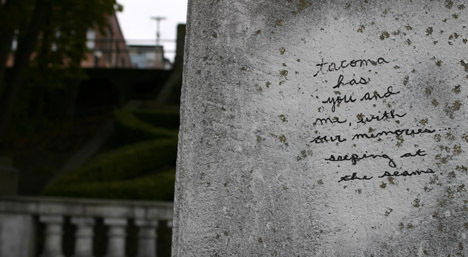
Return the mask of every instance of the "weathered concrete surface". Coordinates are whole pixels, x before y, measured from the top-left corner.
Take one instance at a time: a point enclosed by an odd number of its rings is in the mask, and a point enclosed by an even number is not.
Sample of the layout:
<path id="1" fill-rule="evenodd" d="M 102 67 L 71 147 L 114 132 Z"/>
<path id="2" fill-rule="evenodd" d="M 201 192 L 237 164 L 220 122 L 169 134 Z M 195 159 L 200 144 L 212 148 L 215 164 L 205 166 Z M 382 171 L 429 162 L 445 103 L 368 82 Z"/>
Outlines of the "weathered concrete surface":
<path id="1" fill-rule="evenodd" d="M 468 196 L 466 186 L 468 179 L 468 130 L 466 101 L 468 94 L 468 7 L 466 1 L 391 0 L 387 1 L 324 1 L 290 0 L 247 1 L 208 0 L 189 2 L 182 114 L 176 191 L 173 256 L 468 256 Z"/>

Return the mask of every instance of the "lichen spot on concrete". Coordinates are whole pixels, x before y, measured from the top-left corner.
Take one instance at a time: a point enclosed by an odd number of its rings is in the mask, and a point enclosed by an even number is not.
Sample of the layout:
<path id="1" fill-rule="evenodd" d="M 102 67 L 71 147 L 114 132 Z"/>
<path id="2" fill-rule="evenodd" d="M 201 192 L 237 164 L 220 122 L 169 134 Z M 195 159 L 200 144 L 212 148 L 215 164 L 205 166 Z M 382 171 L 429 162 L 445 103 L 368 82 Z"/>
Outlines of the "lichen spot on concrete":
<path id="1" fill-rule="evenodd" d="M 361 24 L 358 28 L 357 31 L 357 32 L 362 33 L 364 32 L 365 28 L 365 26 Z"/>
<path id="2" fill-rule="evenodd" d="M 391 208 L 387 208 L 387 210 L 386 210 L 384 215 L 387 217 L 393 212 L 393 209 Z"/>
<path id="3" fill-rule="evenodd" d="M 305 0 L 299 0 L 298 8 L 298 12 L 300 12 L 307 8 L 307 7 L 311 6 L 311 3 L 309 1 Z"/>
<path id="4" fill-rule="evenodd" d="M 451 9 L 453 6 L 454 2 L 451 0 L 446 0 L 445 5 L 446 8 Z"/>
<path id="5" fill-rule="evenodd" d="M 278 26 L 276 27 L 281 26 L 283 25 L 283 20 L 281 19 L 277 19 L 275 22 L 275 26 Z"/>
<path id="6" fill-rule="evenodd" d="M 279 115 L 280 118 L 283 123 L 289 122 L 288 121 L 287 116 L 283 114 Z"/>
<path id="7" fill-rule="evenodd" d="M 455 112 L 460 110 L 463 103 L 458 100 L 456 100 L 451 106 L 447 106 L 445 109 L 445 113 L 452 119 L 455 118 Z"/>
<path id="8" fill-rule="evenodd" d="M 464 133 L 466 134 L 463 134 L 462 139 L 466 141 L 467 143 L 468 141 L 468 134 Z"/>
<path id="9" fill-rule="evenodd" d="M 433 27 L 428 27 L 426 30 L 426 34 L 427 36 L 432 35 L 433 31 Z"/>
<path id="10" fill-rule="evenodd" d="M 406 85 L 408 84 L 409 80 L 409 76 L 405 76 L 403 81 L 403 85 L 407 86 Z"/>
<path id="11" fill-rule="evenodd" d="M 380 38 L 382 40 L 384 40 L 390 37 L 390 34 L 387 32 L 385 31 L 381 33 Z"/>
<path id="12" fill-rule="evenodd" d="M 453 150 L 454 154 L 456 155 L 460 155 L 463 151 L 460 145 L 454 145 Z"/>
<path id="13" fill-rule="evenodd" d="M 426 88 L 425 91 L 426 96 L 430 96 L 432 93 L 432 88 Z"/>
<path id="14" fill-rule="evenodd" d="M 452 179 L 455 178 L 456 178 L 456 174 L 455 171 L 452 170 L 452 171 L 447 174 L 447 177 Z"/>
<path id="15" fill-rule="evenodd" d="M 458 86 L 455 86 L 452 90 L 455 94 L 459 94 L 461 91 L 461 85 L 456 85 Z"/>
<path id="16" fill-rule="evenodd" d="M 280 54 L 283 55 L 285 54 L 286 50 L 284 47 L 281 47 L 279 50 Z"/>
<path id="17" fill-rule="evenodd" d="M 285 143 L 287 142 L 287 139 L 285 135 L 281 135 L 279 138 L 280 142 Z"/>
<path id="18" fill-rule="evenodd" d="M 468 62 L 466 62 L 463 60 L 461 60 L 460 63 L 463 67 L 466 72 L 468 72 Z"/>

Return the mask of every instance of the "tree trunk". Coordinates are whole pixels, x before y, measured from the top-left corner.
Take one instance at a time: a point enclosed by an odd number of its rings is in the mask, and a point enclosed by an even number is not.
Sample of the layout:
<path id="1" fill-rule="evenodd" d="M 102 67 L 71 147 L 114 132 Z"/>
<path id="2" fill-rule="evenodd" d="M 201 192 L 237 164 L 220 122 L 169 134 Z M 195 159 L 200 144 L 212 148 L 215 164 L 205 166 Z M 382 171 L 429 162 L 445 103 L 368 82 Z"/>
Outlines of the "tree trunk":
<path id="1" fill-rule="evenodd" d="M 18 42 L 18 48 L 15 55 L 15 61 L 9 82 L 3 93 L 0 103 L 0 139 L 6 139 L 8 135 L 8 132 L 16 100 L 20 90 L 24 75 L 29 63 L 31 54 L 32 53 L 37 42 L 40 31 L 42 21 L 43 21 L 48 9 L 48 5 L 43 4 L 41 0 L 37 0 L 35 8 L 27 32 Z"/>
<path id="2" fill-rule="evenodd" d="M 15 30 L 18 28 L 20 17 L 20 11 L 22 3 L 22 0 L 6 0 L 5 4 L 2 7 L 1 14 L 4 19 L 9 21 L 7 23 L 5 22 L 0 28 L 0 95 L 3 90 L 3 86 L 5 77 L 6 65 L 8 58 L 9 54 L 11 53 L 11 49 L 14 37 Z"/>

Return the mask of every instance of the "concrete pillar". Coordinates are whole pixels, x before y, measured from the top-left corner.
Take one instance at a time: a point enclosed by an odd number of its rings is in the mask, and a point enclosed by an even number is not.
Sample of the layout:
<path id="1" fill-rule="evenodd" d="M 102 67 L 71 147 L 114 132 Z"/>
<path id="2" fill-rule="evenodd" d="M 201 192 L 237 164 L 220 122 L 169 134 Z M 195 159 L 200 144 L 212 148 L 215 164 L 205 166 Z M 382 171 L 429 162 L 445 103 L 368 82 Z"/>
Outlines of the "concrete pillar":
<path id="1" fill-rule="evenodd" d="M 71 221 L 77 228 L 75 236 L 75 248 L 74 257 L 93 257 L 93 237 L 94 233 L 93 229 L 94 223 L 94 219 L 89 217 L 74 217 Z"/>
<path id="2" fill-rule="evenodd" d="M 156 248 L 157 250 L 156 242 L 157 236 L 158 220 L 151 221 L 153 220 L 145 220 L 141 219 L 135 221 L 136 225 L 139 229 L 138 236 L 138 257 L 156 257 Z"/>
<path id="3" fill-rule="evenodd" d="M 0 256 L 5 257 L 11 256 L 18 257 L 30 257 L 34 256 L 35 250 L 35 229 L 34 222 L 31 215 L 10 214 L 4 213 L 0 213 Z"/>
<path id="4" fill-rule="evenodd" d="M 40 219 L 41 222 L 45 223 L 46 226 L 44 250 L 41 257 L 64 257 L 62 250 L 62 240 L 63 230 L 62 226 L 63 222 L 63 216 L 41 216 Z"/>
<path id="5" fill-rule="evenodd" d="M 262 1 L 211 1 L 189 0 L 181 108 L 177 171 L 174 206 L 173 257 L 202 256 L 468 256 L 468 158 L 468 36 L 467 32 L 468 10 L 466 0 L 427 1 L 423 0 L 349 1 L 282 0 Z"/>
<path id="6" fill-rule="evenodd" d="M 107 218 L 103 221 L 105 225 L 109 226 L 108 237 L 108 248 L 106 257 L 125 257 L 125 248 L 126 230 L 127 220 L 119 218 Z"/>

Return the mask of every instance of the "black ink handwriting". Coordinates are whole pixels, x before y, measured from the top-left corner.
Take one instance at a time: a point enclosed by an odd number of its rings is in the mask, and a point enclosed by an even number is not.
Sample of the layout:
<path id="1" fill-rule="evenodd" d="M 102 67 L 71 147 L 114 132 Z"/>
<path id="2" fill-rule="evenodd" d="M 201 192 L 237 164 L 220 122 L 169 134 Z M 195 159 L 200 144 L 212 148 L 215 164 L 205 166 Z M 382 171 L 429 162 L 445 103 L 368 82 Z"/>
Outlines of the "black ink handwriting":
<path id="1" fill-rule="evenodd" d="M 335 97 L 327 97 L 329 98 L 325 101 L 322 101 L 322 103 L 328 103 L 332 104 L 332 112 L 335 112 L 336 105 L 340 105 L 343 101 L 345 103 L 350 103 L 356 102 L 356 100 L 353 96 L 349 96 L 345 95 L 344 97 L 339 96 Z"/>
<path id="2" fill-rule="evenodd" d="M 404 176 L 404 177 L 408 176 L 412 176 L 426 174 L 431 174 L 435 173 L 432 169 L 429 169 L 425 170 L 418 170 L 410 172 L 411 171 L 404 171 L 400 173 L 399 171 L 395 171 L 392 173 L 388 171 L 385 171 L 383 175 L 379 176 L 379 178 L 389 177 L 393 177 Z"/>
<path id="3" fill-rule="evenodd" d="M 348 175 L 341 177 L 339 181 L 338 182 L 346 181 L 359 180 L 370 180 L 374 177 L 366 177 L 368 176 L 359 177 L 358 178 L 357 173 L 353 173 L 352 175 Z"/>
<path id="4" fill-rule="evenodd" d="M 336 142 L 344 142 L 348 140 L 345 138 L 341 138 L 341 135 L 336 135 L 338 136 L 318 136 L 314 138 L 311 142 L 312 143 L 320 144 L 325 143 L 338 141 Z"/>
<path id="5" fill-rule="evenodd" d="M 357 154 L 347 154 L 343 156 L 341 155 L 336 156 L 332 155 L 328 158 L 324 160 L 337 162 L 342 161 L 351 161 L 352 165 L 356 165 L 358 161 L 369 158 L 374 158 L 372 159 L 379 158 L 383 158 L 388 160 L 388 165 L 393 168 L 395 168 L 396 164 L 393 159 L 386 154 L 369 154 L 365 153 L 361 155 L 361 156 Z"/>
<path id="6" fill-rule="evenodd" d="M 320 63 L 315 66 L 319 67 L 318 71 L 315 73 L 314 77 L 316 77 L 319 73 L 324 74 L 327 72 L 339 71 L 341 69 L 345 69 L 349 67 L 364 67 L 369 65 L 369 63 L 373 65 L 382 65 L 388 63 L 390 63 L 383 58 L 384 57 L 380 57 L 375 61 L 376 60 L 366 59 L 360 59 L 352 60 L 348 62 L 347 60 L 343 60 L 339 63 L 337 64 L 333 62 L 324 62 L 324 61 L 323 57 Z"/>
<path id="7" fill-rule="evenodd" d="M 348 121 L 346 120 L 341 120 L 337 117 L 334 117 L 332 120 L 329 116 L 328 118 L 317 118 L 313 124 L 315 127 L 320 121 L 320 125 L 331 123 L 331 124 L 338 123 L 344 123 Z"/>
<path id="8" fill-rule="evenodd" d="M 400 91 L 394 92 L 393 93 L 393 88 L 394 87 L 390 86 L 387 88 L 387 92 L 386 92 L 382 95 L 381 95 L 376 91 L 375 91 L 372 93 L 367 93 L 359 100 L 362 101 L 368 101 L 382 99 L 387 98 L 393 95 L 396 95 L 400 93 Z"/>
<path id="9" fill-rule="evenodd" d="M 390 119 L 394 119 L 395 117 L 399 117 L 399 118 L 403 117 L 407 115 L 407 113 L 401 114 L 399 114 L 395 113 L 395 110 L 391 110 L 390 112 L 386 111 L 381 115 L 374 116 L 376 115 L 371 114 L 371 117 L 359 117 L 357 123 L 361 123 L 365 124 L 374 120 L 379 121 Z"/>
<path id="10" fill-rule="evenodd" d="M 427 155 L 425 151 L 420 149 L 419 149 L 415 152 L 417 153 L 411 154 L 413 153 L 406 153 L 401 156 L 401 158 L 406 158 L 420 156 L 425 156 Z"/>
<path id="11" fill-rule="evenodd" d="M 361 77 L 359 80 L 357 80 L 354 78 L 349 81 L 345 83 L 343 82 L 344 78 L 344 75 L 340 74 L 338 80 L 337 84 L 332 88 L 340 88 L 340 86 L 351 85 L 357 85 L 361 84 L 365 85 L 369 83 L 370 82 L 370 78 L 366 79 Z"/>
<path id="12" fill-rule="evenodd" d="M 404 135 L 413 136 L 419 134 L 428 134 L 433 133 L 437 130 L 425 129 L 420 128 L 416 130 L 412 129 L 398 129 L 391 131 L 383 131 L 376 133 L 367 133 L 355 134 L 352 138 L 352 140 L 366 139 L 377 138 L 381 136 L 391 135 L 390 134 L 398 136 Z"/>

